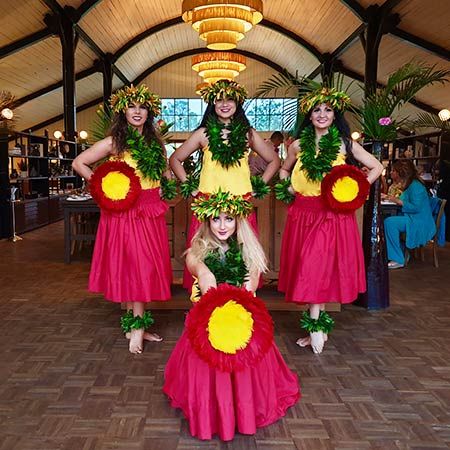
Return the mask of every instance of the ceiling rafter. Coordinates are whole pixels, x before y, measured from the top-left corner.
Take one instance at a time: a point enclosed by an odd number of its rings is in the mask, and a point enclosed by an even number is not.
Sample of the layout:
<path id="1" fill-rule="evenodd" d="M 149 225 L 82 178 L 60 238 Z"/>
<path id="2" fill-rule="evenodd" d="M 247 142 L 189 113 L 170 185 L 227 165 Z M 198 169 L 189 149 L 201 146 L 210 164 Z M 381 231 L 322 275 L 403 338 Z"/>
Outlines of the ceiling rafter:
<path id="1" fill-rule="evenodd" d="M 450 51 L 436 44 L 434 44 L 426 40 L 398 28 L 399 27 L 394 27 L 389 33 L 393 35 L 408 43 L 413 45 L 419 48 L 435 55 L 448 61 L 450 60 Z"/>
<path id="2" fill-rule="evenodd" d="M 61 80 L 31 93 L 25 96 L 18 99 L 14 102 L 14 107 L 16 108 L 24 104 L 29 101 L 33 100 L 41 96 L 49 93 L 63 86 L 63 81 Z M 95 73 L 99 72 L 98 66 L 96 64 L 90 68 L 84 70 L 76 74 L 75 77 L 76 81 L 78 81 L 88 77 Z"/>
<path id="3" fill-rule="evenodd" d="M 51 36 L 52 35 L 51 31 L 47 28 L 45 28 L 29 35 L 25 37 L 15 41 L 0 48 L 0 59 L 4 58 L 13 54 L 19 51 L 37 43 Z"/>
<path id="4" fill-rule="evenodd" d="M 77 22 L 80 18 L 79 11 L 74 8 L 69 6 L 61 7 L 57 0 L 43 0 L 44 2 L 56 16 L 61 16 L 65 15 L 72 23 L 76 32 L 79 36 L 90 49 L 96 54 L 98 58 L 103 59 L 106 57 L 105 53 L 96 43 L 80 26 Z M 121 80 L 124 84 L 129 84 L 129 81 L 125 75 L 113 64 L 112 67 L 113 71 Z"/>
<path id="5" fill-rule="evenodd" d="M 450 51 L 442 46 L 433 43 L 427 40 L 401 29 L 396 26 L 388 28 L 387 32 L 410 44 L 435 55 L 448 61 L 450 60 Z M 367 22 L 367 10 L 356 0 L 340 0 L 344 5 L 356 15 L 359 19 L 365 23 Z M 402 2 L 402 0 L 386 0 L 382 6 L 385 13 L 388 13 Z"/>

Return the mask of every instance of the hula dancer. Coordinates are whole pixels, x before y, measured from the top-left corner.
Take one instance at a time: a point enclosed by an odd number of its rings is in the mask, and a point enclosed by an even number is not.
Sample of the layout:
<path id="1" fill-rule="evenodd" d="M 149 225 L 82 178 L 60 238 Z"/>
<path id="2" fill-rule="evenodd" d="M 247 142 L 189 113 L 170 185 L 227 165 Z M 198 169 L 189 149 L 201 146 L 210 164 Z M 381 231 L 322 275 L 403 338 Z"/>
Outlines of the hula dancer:
<path id="1" fill-rule="evenodd" d="M 252 209 L 252 204 L 242 197 L 219 191 L 215 194 L 194 200 L 192 208 L 201 224 L 192 241 L 186 257 L 187 267 L 196 279 L 191 300 L 196 302 L 186 318 L 184 331 L 170 357 L 165 370 L 164 392 L 168 395 L 173 407 L 180 408 L 188 420 L 191 434 L 200 439 L 210 439 L 216 434 L 224 441 L 232 440 L 236 431 L 243 434 L 255 434 L 257 428 L 267 426 L 284 416 L 288 408 L 296 403 L 300 395 L 297 377 L 287 366 L 273 340 L 273 322 L 262 301 L 254 296 L 260 274 L 267 269 L 264 252 L 247 218 Z"/>
<path id="2" fill-rule="evenodd" d="M 215 193 L 219 190 L 236 195 L 260 198 L 269 193 L 269 188 L 267 184 L 277 171 L 280 165 L 279 158 L 270 145 L 251 127 L 242 106 L 247 96 L 246 90 L 234 81 L 220 80 L 201 91 L 202 98 L 208 104 L 199 127 L 175 152 L 170 159 L 170 164 L 174 173 L 182 183 L 181 189 L 185 197 Z M 202 163 L 199 178 L 187 176 L 182 163 L 194 152 L 200 148 L 202 152 Z M 248 161 L 249 149 L 253 149 L 268 165 L 261 177 L 251 177 Z M 188 246 L 200 224 L 193 215 L 191 222 L 187 242 Z M 189 289 L 193 283 L 188 271 L 185 271 L 184 286 Z M 257 229 L 255 214 L 251 214 L 249 220 L 255 230 Z"/>
<path id="3" fill-rule="evenodd" d="M 129 349 L 131 353 L 142 353 L 144 340 L 157 341 L 163 340 L 157 334 L 145 332 L 145 328 L 152 324 L 153 320 L 149 311 L 144 311 L 146 303 L 153 301 L 165 301 L 169 299 L 172 275 L 165 217 L 167 205 L 160 197 L 173 188 L 174 180 L 169 180 L 170 172 L 167 168 L 167 160 L 164 146 L 154 127 L 153 120 L 160 112 L 160 99 L 145 86 L 126 87 L 112 96 L 110 102 L 114 115 L 110 135 L 79 155 L 73 162 L 73 168 L 89 183 L 91 192 L 101 209 L 101 215 L 97 233 L 89 280 L 89 291 L 103 293 L 106 299 L 113 302 L 127 302 L 127 313 L 121 318 L 122 328 L 130 340 Z M 105 158 L 109 158 L 93 172 L 89 166 Z"/>
<path id="4" fill-rule="evenodd" d="M 286 301 L 309 305 L 309 312 L 304 313 L 301 323 L 310 336 L 297 340 L 299 346 L 311 345 L 314 353 L 321 353 L 334 322 L 324 310 L 327 302 L 349 303 L 355 300 L 358 294 L 366 290 L 364 260 L 360 236 L 354 211 L 364 203 L 369 191 L 369 183 L 373 183 L 381 174 L 383 167 L 379 161 L 350 138 L 349 127 L 343 116 L 343 112 L 350 102 L 350 98 L 344 93 L 325 87 L 304 96 L 299 107 L 306 116 L 300 130 L 300 138 L 294 141 L 288 149 L 288 155 L 280 171 L 281 183 L 276 186 L 277 197 L 284 200 L 294 200 L 289 210 L 282 240 L 279 282 L 279 290 L 285 293 Z M 358 162 L 367 168 L 367 176 L 354 166 Z"/>

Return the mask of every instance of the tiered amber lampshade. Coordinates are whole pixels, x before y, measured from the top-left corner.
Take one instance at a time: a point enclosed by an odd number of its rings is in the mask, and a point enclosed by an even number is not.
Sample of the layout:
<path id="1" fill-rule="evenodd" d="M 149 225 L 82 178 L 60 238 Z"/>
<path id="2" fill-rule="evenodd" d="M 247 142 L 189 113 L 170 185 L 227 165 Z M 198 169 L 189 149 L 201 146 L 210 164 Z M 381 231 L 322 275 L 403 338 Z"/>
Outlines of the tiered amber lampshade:
<path id="1" fill-rule="evenodd" d="M 198 32 L 201 39 L 205 40 L 209 49 L 216 50 L 229 50 L 235 48 L 237 44 L 251 28 L 262 20 L 263 5 L 262 0 L 183 0 L 182 7 L 182 17 L 185 22 L 192 23 L 193 28 Z"/>
<path id="2" fill-rule="evenodd" d="M 198 73 L 203 78 L 205 83 L 213 83 L 220 79 L 226 79 L 233 80 L 242 71 L 246 69 L 246 58 L 242 55 L 226 52 L 208 52 L 192 56 L 192 69 Z"/>

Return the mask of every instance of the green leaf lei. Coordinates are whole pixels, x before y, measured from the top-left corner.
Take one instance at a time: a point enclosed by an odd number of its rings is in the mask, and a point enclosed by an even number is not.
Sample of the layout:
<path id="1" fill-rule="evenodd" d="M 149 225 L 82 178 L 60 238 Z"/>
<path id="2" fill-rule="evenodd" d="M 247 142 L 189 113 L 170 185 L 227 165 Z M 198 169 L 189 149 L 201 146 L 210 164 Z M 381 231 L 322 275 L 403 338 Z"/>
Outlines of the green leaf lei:
<path id="1" fill-rule="evenodd" d="M 150 327 L 154 322 L 153 318 L 150 311 L 145 311 L 142 316 L 134 316 L 132 310 L 128 310 L 127 312 L 122 315 L 120 320 L 121 324 L 122 331 L 125 333 L 129 332 L 133 329 L 139 329 L 143 328 L 146 329 Z"/>
<path id="2" fill-rule="evenodd" d="M 138 132 L 135 128 L 129 127 L 126 141 L 129 148 L 131 156 L 137 163 L 137 169 L 141 171 L 144 176 L 154 181 L 160 180 L 163 173 L 166 169 L 167 165 L 163 149 L 160 143 L 157 139 L 153 139 L 149 145 L 145 140 L 145 137 Z"/>
<path id="3" fill-rule="evenodd" d="M 212 155 L 212 160 L 217 161 L 225 168 L 236 165 L 240 165 L 240 161 L 247 151 L 247 133 L 250 127 L 239 120 L 233 120 L 228 124 L 224 124 L 214 117 L 210 117 L 207 122 L 206 127 L 206 132 L 209 142 L 209 149 Z M 230 131 L 224 140 L 222 133 L 224 129 Z"/>
<path id="4" fill-rule="evenodd" d="M 240 287 L 244 284 L 248 277 L 248 271 L 239 245 L 235 239 L 229 239 L 229 248 L 223 257 L 218 250 L 213 251 L 208 254 L 205 259 L 204 262 L 212 273 L 214 274 L 217 284 L 224 283 Z"/>
<path id="5" fill-rule="evenodd" d="M 275 184 L 274 189 L 276 199 L 280 200 L 287 204 L 291 203 L 295 199 L 295 195 L 293 195 L 290 191 L 289 193 L 289 188 L 291 185 L 291 179 L 292 178 L 288 177 L 284 179 Z"/>
<path id="6" fill-rule="evenodd" d="M 188 174 L 187 177 L 185 181 L 180 184 L 180 190 L 182 197 L 186 199 L 190 197 L 194 191 L 198 190 L 200 180 L 198 175 L 193 174 Z"/>
<path id="7" fill-rule="evenodd" d="M 311 181 L 321 181 L 324 175 L 331 170 L 332 163 L 336 158 L 338 154 L 342 143 L 339 131 L 334 125 L 328 129 L 328 133 L 321 137 L 318 144 L 319 152 L 316 152 L 316 136 L 314 126 L 309 126 L 303 130 L 300 136 L 300 152 L 301 170 L 305 170 L 307 178 Z"/>
<path id="8" fill-rule="evenodd" d="M 270 192 L 270 186 L 267 185 L 264 181 L 261 176 L 251 176 L 251 178 L 252 190 L 256 199 L 262 199 L 267 196 Z"/>
<path id="9" fill-rule="evenodd" d="M 170 200 L 174 199 L 177 195 L 177 181 L 174 179 L 167 179 L 164 175 L 161 179 L 161 184 L 162 198 L 165 200 Z"/>
<path id="10" fill-rule="evenodd" d="M 327 334 L 331 332 L 334 327 L 335 323 L 334 321 L 328 313 L 324 311 L 321 311 L 318 319 L 312 319 L 307 311 L 304 311 L 303 315 L 300 321 L 300 326 L 310 333 L 313 332 L 322 331 Z"/>

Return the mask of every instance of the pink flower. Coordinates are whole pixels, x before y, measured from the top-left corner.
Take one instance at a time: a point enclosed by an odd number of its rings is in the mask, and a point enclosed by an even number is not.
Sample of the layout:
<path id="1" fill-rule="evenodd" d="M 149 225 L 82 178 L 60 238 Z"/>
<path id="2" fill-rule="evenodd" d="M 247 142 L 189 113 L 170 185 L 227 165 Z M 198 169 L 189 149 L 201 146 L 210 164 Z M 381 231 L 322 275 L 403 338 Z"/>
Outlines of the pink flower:
<path id="1" fill-rule="evenodd" d="M 392 124 L 392 119 L 389 117 L 383 117 L 378 120 L 380 121 L 378 121 L 381 126 L 387 126 Z"/>
<path id="2" fill-rule="evenodd" d="M 166 123 L 163 119 L 159 119 L 156 123 L 157 127 L 160 128 L 164 127 L 166 124 Z"/>

